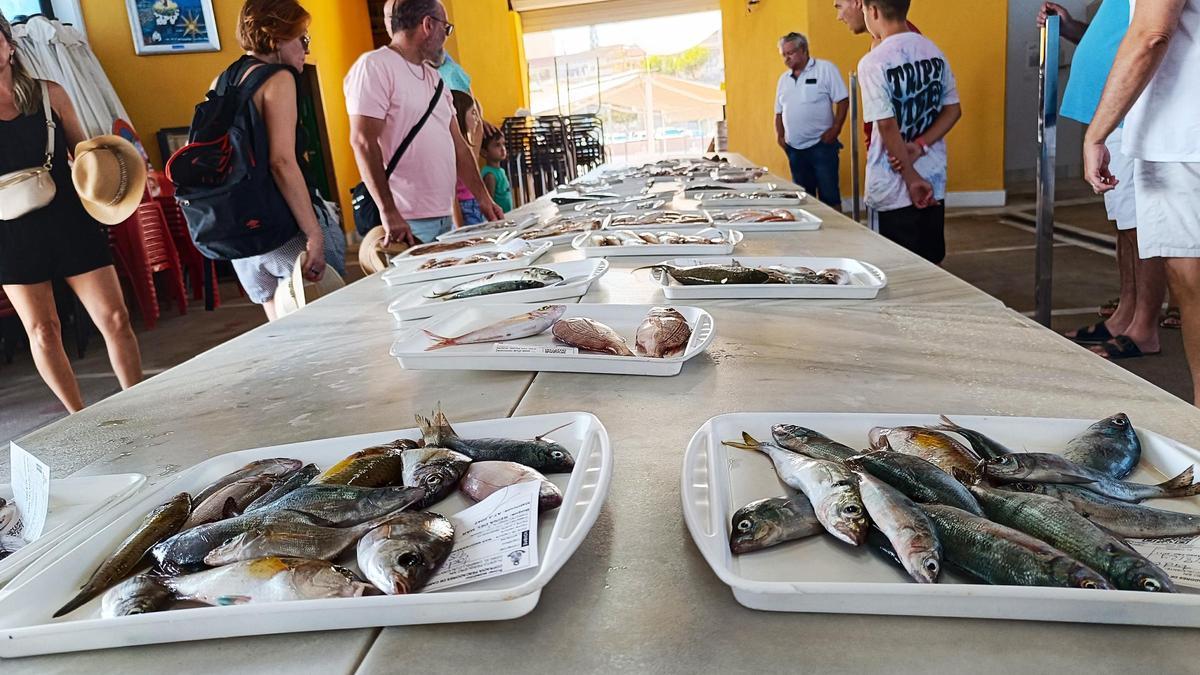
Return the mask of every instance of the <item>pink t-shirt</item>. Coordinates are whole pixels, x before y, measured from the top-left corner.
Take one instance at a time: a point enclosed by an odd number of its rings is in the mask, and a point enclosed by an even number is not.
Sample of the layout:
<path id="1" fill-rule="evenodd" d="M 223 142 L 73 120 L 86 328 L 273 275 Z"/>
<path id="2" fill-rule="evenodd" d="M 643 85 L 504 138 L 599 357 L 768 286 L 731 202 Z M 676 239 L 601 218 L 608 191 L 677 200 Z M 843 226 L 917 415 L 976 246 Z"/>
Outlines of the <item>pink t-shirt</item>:
<path id="1" fill-rule="evenodd" d="M 351 68 L 343 83 L 348 114 L 385 120 L 380 142 L 384 162 L 388 162 L 409 131 L 423 116 L 435 91 L 439 76 L 429 65 L 415 66 L 390 48 L 384 47 L 362 55 Z M 401 215 L 409 220 L 449 216 L 453 210 L 457 179 L 454 144 L 449 124 L 457 124 L 450 91 L 447 86 L 443 97 L 398 164 L 390 179 L 390 186 Z"/>

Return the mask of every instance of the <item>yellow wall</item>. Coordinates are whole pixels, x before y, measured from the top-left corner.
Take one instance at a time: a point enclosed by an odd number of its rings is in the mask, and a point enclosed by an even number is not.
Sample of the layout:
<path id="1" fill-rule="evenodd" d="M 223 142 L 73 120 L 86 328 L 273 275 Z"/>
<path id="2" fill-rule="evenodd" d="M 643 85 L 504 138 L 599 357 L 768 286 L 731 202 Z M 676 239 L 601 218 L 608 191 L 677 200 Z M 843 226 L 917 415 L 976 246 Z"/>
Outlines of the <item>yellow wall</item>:
<path id="1" fill-rule="evenodd" d="M 830 0 L 799 0 L 763 3 L 748 14 L 743 0 L 722 0 L 730 148 L 787 176 L 787 161 L 776 143 L 773 125 L 773 99 L 777 78 L 784 68 L 777 47 L 777 38 L 794 29 L 809 36 L 813 56 L 833 61 L 845 75 L 857 67 L 857 62 L 870 46 L 870 36 L 853 36 L 837 19 Z M 950 192 L 1004 190 L 1004 118 L 1007 0 L 989 2 L 916 2 L 910 20 L 944 50 L 957 79 L 965 117 L 949 135 Z M 848 123 L 841 139 L 846 148 L 842 155 L 843 195 L 850 196 L 850 132 Z"/>
<path id="2" fill-rule="evenodd" d="M 160 128 L 186 126 L 190 123 L 195 105 L 203 99 L 213 79 L 242 53 L 236 39 L 237 16 L 242 4 L 236 0 L 215 0 L 214 8 L 222 51 L 217 53 L 141 56 L 135 55 L 125 0 L 88 0 L 82 4 L 90 42 L 140 135 L 153 163 L 161 169 L 162 163 L 155 135 Z M 313 40 L 310 62 L 317 66 L 330 145 L 333 155 L 338 194 L 344 213 L 348 213 L 348 191 L 359 179 L 348 143 L 349 131 L 342 89 L 343 76 L 360 53 L 372 48 L 366 3 L 341 0 L 309 0 L 303 3 L 314 17 L 310 32 Z"/>
<path id="3" fill-rule="evenodd" d="M 498 124 L 517 110 L 528 105 L 527 69 L 524 57 L 523 36 L 519 15 L 509 11 L 507 0 L 444 0 L 451 21 L 455 24 L 455 32 L 448 42 L 447 48 L 472 79 L 472 89 L 489 121 Z"/>

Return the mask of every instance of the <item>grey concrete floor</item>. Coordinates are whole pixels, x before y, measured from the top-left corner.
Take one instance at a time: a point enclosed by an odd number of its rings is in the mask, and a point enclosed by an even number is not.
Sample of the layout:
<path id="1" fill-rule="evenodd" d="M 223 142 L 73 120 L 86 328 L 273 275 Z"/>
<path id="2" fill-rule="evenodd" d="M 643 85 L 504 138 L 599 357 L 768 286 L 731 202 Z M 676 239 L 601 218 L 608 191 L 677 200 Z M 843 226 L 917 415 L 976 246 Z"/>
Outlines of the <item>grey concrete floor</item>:
<path id="1" fill-rule="evenodd" d="M 947 218 L 948 255 L 944 268 L 994 296 L 1016 311 L 1033 314 L 1034 236 L 1028 223 L 1033 211 L 1032 193 L 1019 190 L 1010 193 L 1010 205 L 1002 209 L 952 211 Z M 1079 186 L 1061 186 L 1056 219 L 1065 232 L 1056 238 L 1053 329 L 1063 331 L 1100 320 L 1095 308 L 1118 293 L 1118 276 L 1112 247 L 1096 241 L 1113 234 L 1101 201 Z M 185 317 L 172 308 L 165 309 L 156 329 L 147 332 L 136 315 L 133 322 L 138 335 L 148 378 L 266 322 L 261 309 L 240 296 L 232 282 L 223 284 L 220 293 L 225 302 L 215 312 L 204 312 L 202 303 L 194 303 Z M 0 364 L 0 447 L 66 414 L 39 377 L 26 349 L 19 351 L 12 365 Z M 1191 385 L 1178 330 L 1162 330 L 1162 355 L 1120 362 L 1131 371 L 1184 399 L 1191 400 Z M 84 358 L 71 357 L 87 403 L 94 403 L 120 390 L 101 339 L 94 334 Z M 362 276 L 354 259 L 349 260 L 349 282 Z M 1069 235 L 1075 230 L 1092 234 L 1087 240 Z M 996 344 L 995 349 L 1021 349 L 1020 345 Z"/>

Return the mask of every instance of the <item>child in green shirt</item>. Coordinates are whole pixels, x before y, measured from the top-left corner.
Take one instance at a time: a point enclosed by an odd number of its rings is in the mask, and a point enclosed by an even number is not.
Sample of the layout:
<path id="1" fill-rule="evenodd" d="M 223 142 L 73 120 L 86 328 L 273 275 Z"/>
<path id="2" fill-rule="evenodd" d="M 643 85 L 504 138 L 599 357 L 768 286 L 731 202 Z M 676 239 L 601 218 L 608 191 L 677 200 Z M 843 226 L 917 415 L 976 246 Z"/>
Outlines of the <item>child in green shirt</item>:
<path id="1" fill-rule="evenodd" d="M 481 175 L 494 200 L 506 213 L 513 209 L 513 198 L 512 191 L 508 176 L 500 165 L 507 157 L 505 138 L 502 132 L 497 130 L 484 138 L 481 152 L 486 164 L 481 170 Z"/>

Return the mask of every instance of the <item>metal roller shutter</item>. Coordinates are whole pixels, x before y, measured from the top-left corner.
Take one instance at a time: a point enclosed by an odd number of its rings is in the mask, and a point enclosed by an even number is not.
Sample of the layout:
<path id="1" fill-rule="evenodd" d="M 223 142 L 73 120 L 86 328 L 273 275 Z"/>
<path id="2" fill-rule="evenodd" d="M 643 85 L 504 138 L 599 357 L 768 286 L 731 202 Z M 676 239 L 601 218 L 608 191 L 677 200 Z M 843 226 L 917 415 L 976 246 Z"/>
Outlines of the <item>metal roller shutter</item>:
<path id="1" fill-rule="evenodd" d="M 720 0 L 510 0 L 512 8 L 521 14 L 523 29 L 527 32 L 536 32 L 673 15 L 720 10 Z"/>

